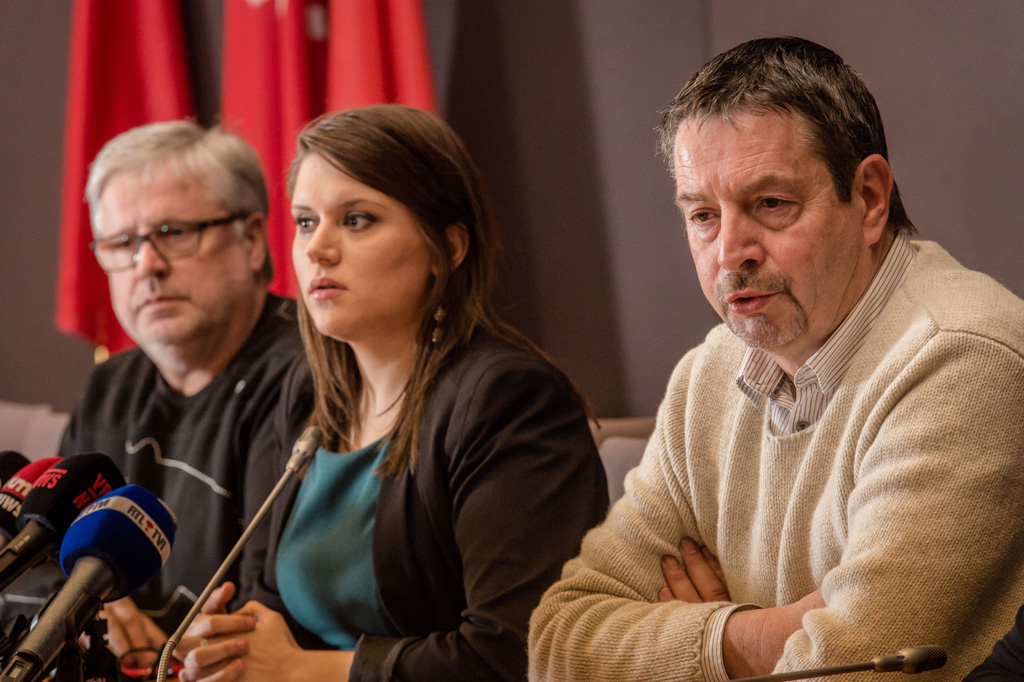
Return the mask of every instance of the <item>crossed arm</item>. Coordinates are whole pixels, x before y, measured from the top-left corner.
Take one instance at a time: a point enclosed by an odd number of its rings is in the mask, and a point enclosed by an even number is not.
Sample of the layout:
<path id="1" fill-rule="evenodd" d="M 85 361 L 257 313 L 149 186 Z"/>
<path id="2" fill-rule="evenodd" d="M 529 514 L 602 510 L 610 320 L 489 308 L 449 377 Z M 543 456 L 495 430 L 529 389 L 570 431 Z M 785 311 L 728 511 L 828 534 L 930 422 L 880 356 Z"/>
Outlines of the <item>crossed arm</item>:
<path id="1" fill-rule="evenodd" d="M 764 675 L 772 671 L 780 658 L 786 641 L 791 634 L 801 628 L 803 614 L 812 609 L 823 608 L 825 604 L 820 589 L 792 604 L 768 608 L 736 611 L 727 620 L 722 643 L 725 665 L 730 678 Z M 676 600 L 692 603 L 731 601 L 724 575 L 717 557 L 706 547 L 700 547 L 692 539 L 684 538 L 679 548 L 683 564 L 670 554 L 662 558 L 662 570 L 668 585 L 659 591 L 658 598 L 661 603 Z"/>

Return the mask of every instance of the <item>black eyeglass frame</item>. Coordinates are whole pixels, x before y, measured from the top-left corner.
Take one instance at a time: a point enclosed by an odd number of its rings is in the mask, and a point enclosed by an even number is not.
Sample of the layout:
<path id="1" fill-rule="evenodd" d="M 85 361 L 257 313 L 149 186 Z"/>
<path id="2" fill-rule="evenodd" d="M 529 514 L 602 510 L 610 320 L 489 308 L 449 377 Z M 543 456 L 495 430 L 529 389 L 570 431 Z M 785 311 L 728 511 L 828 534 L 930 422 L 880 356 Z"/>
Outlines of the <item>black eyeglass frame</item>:
<path id="1" fill-rule="evenodd" d="M 93 240 L 89 245 L 95 256 L 100 267 L 106 272 L 117 272 L 129 270 L 137 265 L 139 261 L 142 244 L 148 241 L 158 255 L 167 262 L 190 257 L 198 253 L 201 247 L 203 231 L 209 228 L 218 226 L 229 225 L 235 221 L 247 219 L 251 213 L 234 213 L 224 217 L 205 221 L 187 221 L 173 220 L 159 225 L 149 233 L 132 235 L 124 233 L 106 238 Z M 171 225 L 186 226 L 198 235 L 193 249 L 186 253 L 166 254 L 159 249 L 153 235 L 165 232 Z M 111 267 L 106 267 L 101 260 L 98 250 L 101 245 L 109 243 L 114 244 L 127 244 L 134 240 L 134 247 L 131 262 L 123 266 Z"/>

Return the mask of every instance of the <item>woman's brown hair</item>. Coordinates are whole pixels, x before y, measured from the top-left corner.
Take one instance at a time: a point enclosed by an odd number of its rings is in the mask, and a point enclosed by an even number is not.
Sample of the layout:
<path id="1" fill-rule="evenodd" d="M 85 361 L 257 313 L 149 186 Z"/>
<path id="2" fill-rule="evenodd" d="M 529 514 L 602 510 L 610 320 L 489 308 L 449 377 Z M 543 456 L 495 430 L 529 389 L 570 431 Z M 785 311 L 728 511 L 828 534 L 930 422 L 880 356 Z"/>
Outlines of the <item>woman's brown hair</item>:
<path id="1" fill-rule="evenodd" d="M 524 348 L 537 348 L 499 318 L 489 297 L 496 239 L 492 214 L 480 174 L 458 136 L 441 118 L 424 111 L 400 105 L 377 105 L 323 116 L 308 124 L 298 135 L 296 157 L 291 166 L 288 181 L 289 196 L 293 193 L 298 169 L 306 158 L 315 153 L 349 176 L 401 202 L 412 212 L 424 237 L 437 271 L 429 291 L 416 341 L 413 370 L 399 406 L 399 412 L 391 432 L 388 454 L 379 471 L 386 477 L 415 466 L 419 432 L 428 393 L 439 372 L 454 351 L 467 344 L 478 327 Z M 354 449 L 350 437 L 360 427 L 358 407 L 361 380 L 351 347 L 317 331 L 300 295 L 299 324 L 314 382 L 315 404 L 311 423 L 323 429 L 326 448 L 339 452 Z M 464 225 L 468 236 L 468 248 L 460 265 L 453 269 L 446 227 Z M 440 326 L 433 317 L 439 308 L 445 311 Z M 435 341 L 431 338 L 439 325 L 442 331 Z"/>

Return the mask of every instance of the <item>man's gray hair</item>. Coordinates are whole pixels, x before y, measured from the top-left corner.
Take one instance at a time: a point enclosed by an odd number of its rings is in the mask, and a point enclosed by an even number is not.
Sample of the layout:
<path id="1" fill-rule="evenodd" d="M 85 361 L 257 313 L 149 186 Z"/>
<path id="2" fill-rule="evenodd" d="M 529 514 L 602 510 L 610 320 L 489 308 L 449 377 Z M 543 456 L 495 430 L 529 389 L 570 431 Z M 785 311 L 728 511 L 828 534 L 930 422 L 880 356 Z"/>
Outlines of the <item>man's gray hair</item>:
<path id="1" fill-rule="evenodd" d="M 129 130 L 109 140 L 91 164 L 86 189 L 86 195 L 94 234 L 99 234 L 102 193 L 110 179 L 118 173 L 129 172 L 143 175 L 159 170 L 167 170 L 180 178 L 193 178 L 204 184 L 213 199 L 230 213 L 247 215 L 257 213 L 268 215 L 269 205 L 267 185 L 256 151 L 243 139 L 218 127 L 206 129 L 191 121 L 177 120 L 144 125 Z M 268 283 L 273 278 L 273 263 L 268 251 L 261 275 Z"/>
<path id="2" fill-rule="evenodd" d="M 838 197 L 845 202 L 850 201 L 855 172 L 861 161 L 874 153 L 888 159 L 884 129 L 876 102 L 862 79 L 833 51 L 802 38 L 780 37 L 749 41 L 720 54 L 699 69 L 663 113 L 660 127 L 661 151 L 672 163 L 676 134 L 681 124 L 690 120 L 702 121 L 715 116 L 731 122 L 739 114 L 773 111 L 801 115 L 806 121 L 811 135 L 811 149 L 826 163 Z M 888 227 L 895 231 L 916 231 L 902 204 L 895 182 L 890 195 Z"/>

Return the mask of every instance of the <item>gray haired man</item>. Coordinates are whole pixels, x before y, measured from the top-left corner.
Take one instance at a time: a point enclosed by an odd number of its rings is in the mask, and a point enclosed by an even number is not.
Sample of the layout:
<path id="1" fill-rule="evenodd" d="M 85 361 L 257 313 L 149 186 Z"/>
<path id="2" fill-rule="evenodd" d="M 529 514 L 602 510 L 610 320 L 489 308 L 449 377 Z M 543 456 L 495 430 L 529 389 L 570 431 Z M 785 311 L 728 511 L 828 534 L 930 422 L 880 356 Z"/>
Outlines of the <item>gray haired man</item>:
<path id="1" fill-rule="evenodd" d="M 216 128 L 208 130 L 189 122 L 177 121 L 140 126 L 110 140 L 93 162 L 86 190 L 95 238 L 90 247 L 107 275 L 114 313 L 138 348 L 115 356 L 95 368 L 75 409 L 61 445 L 62 456 L 97 450 L 114 458 L 129 482 L 142 485 L 163 499 L 178 517 L 175 548 L 161 573 L 133 596 L 105 606 L 112 650 L 117 654 L 131 648 L 159 647 L 194 602 L 274 484 L 273 456 L 288 445 L 289 426 L 275 422 L 283 375 L 303 354 L 293 302 L 267 293 L 272 271 L 265 230 L 268 201 L 264 176 L 254 149 L 239 137 Z M 265 530 L 255 533 L 228 578 L 238 584 L 237 598 L 244 600 L 267 552 Z"/>
<path id="2" fill-rule="evenodd" d="M 530 623 L 530 672 L 533 679 L 724 681 L 733 678 L 859 662 L 912 645 L 940 645 L 950 660 L 931 680 L 960 680 L 986 653 L 1024 597 L 1024 466 L 1024 302 L 982 274 L 967 270 L 933 242 L 910 240 L 913 229 L 895 188 L 879 112 L 863 81 L 832 51 L 803 39 L 774 37 L 742 44 L 713 59 L 692 77 L 664 114 L 661 133 L 676 183 L 676 200 L 703 293 L 724 321 L 680 361 L 672 377 L 641 465 L 626 477 L 626 493 L 542 600 Z"/>

